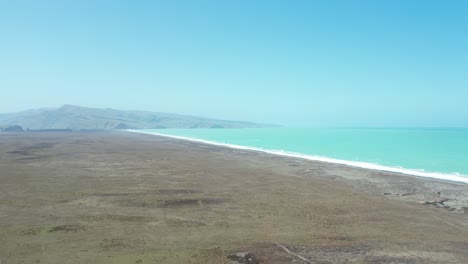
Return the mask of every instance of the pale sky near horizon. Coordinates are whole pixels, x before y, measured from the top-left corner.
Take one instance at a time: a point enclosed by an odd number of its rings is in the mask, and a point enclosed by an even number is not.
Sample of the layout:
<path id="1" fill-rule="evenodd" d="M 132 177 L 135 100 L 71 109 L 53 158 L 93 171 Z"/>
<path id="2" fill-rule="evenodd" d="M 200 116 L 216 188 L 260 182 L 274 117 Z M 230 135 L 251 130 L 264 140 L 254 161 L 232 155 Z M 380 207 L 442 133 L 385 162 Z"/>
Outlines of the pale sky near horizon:
<path id="1" fill-rule="evenodd" d="M 311 126 L 399 126 L 468 127 L 468 1 L 373 1 L 369 0 L 339 1 L 136 1 L 70 1 L 22 1 L 0 0 L 0 113 L 43 107 L 57 107 L 66 103 L 91 107 L 144 110 L 196 115 L 216 118 Z"/>

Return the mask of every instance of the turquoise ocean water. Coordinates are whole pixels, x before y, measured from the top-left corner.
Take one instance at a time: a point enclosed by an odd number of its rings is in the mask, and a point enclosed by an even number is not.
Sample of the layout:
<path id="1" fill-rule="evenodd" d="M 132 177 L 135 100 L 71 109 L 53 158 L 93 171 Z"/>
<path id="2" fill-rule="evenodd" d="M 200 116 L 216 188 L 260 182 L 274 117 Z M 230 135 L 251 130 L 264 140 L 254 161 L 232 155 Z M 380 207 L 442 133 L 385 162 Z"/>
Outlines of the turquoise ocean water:
<path id="1" fill-rule="evenodd" d="M 386 170 L 422 176 L 452 180 L 468 183 L 468 129 L 427 129 L 337 128 L 331 129 L 303 128 L 258 128 L 256 129 L 177 129 L 137 130 L 140 132 L 160 134 L 213 143 L 222 144 L 232 147 L 243 147 L 270 152 L 275 154 L 300 157 L 315 160 L 320 160 L 339 163 L 368 168 Z"/>

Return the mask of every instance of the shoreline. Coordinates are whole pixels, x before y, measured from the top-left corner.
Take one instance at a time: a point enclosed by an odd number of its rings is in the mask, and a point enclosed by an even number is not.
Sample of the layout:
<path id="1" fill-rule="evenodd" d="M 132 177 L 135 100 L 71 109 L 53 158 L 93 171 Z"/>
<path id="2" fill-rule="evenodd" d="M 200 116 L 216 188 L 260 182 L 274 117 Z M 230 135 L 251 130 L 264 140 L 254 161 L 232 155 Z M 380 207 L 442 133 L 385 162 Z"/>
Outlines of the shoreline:
<path id="1" fill-rule="evenodd" d="M 468 177 L 458 176 L 459 175 L 441 173 L 420 171 L 402 168 L 388 166 L 364 162 L 343 160 L 331 158 L 298 153 L 282 151 L 278 151 L 259 148 L 218 142 L 194 138 L 170 135 L 153 132 L 150 132 L 128 129 L 127 132 L 136 133 L 166 137 L 181 140 L 206 144 L 221 147 L 259 152 L 278 156 L 303 159 L 310 161 L 322 162 L 332 164 L 349 166 L 350 167 L 370 170 L 379 172 L 399 174 L 405 176 L 409 176 L 426 179 L 438 180 L 450 183 L 455 183 L 468 184 Z"/>
<path id="2" fill-rule="evenodd" d="M 105 264 L 132 263 L 227 263 L 235 257 L 247 255 L 258 263 L 291 263 L 304 258 L 314 263 L 347 263 L 350 259 L 360 263 L 448 263 L 452 264 L 465 263 L 468 256 L 468 184 L 380 172 L 348 166 L 270 154 L 251 150 L 246 151 L 160 136 L 120 131 L 105 132 L 21 133 L 0 135 L 0 191 L 3 197 L 1 205 L 0 236 L 0 261 L 11 263 L 62 263 L 76 257 L 77 263 L 101 263 Z"/>

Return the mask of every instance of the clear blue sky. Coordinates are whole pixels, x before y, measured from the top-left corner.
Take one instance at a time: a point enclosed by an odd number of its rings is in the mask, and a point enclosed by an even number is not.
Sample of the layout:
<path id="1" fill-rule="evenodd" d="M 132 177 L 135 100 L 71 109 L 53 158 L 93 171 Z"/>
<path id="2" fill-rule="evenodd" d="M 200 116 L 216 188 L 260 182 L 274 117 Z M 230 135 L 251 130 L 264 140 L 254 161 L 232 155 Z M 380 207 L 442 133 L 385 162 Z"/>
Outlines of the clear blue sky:
<path id="1" fill-rule="evenodd" d="M 468 1 L 365 1 L 361 0 L 349 1 L 232 1 L 97 1 L 42 1 L 0 0 L 0 113 L 40 107 L 56 107 L 64 104 L 171 112 L 229 119 L 271 122 L 289 125 L 327 126 L 468 126 Z"/>

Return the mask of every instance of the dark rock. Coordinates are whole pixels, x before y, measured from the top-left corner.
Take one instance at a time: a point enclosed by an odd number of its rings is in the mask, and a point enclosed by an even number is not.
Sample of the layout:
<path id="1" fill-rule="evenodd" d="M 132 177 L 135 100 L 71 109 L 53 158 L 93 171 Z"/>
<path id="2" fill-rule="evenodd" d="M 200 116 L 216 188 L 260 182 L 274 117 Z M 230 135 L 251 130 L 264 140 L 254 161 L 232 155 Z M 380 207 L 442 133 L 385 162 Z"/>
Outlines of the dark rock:
<path id="1" fill-rule="evenodd" d="M 74 232 L 85 231 L 86 229 L 86 227 L 85 226 L 77 225 L 62 225 L 60 226 L 56 226 L 49 230 L 49 232 L 55 232 L 59 231 L 70 232 Z"/>
<path id="2" fill-rule="evenodd" d="M 239 252 L 228 256 L 228 259 L 232 261 L 229 263 L 236 264 L 256 264 L 260 263 L 253 255 L 252 253 L 244 252 Z"/>
<path id="3" fill-rule="evenodd" d="M 445 198 L 445 199 L 438 200 L 430 202 L 431 201 L 427 201 L 423 204 L 426 205 L 433 205 L 431 206 L 446 208 L 446 205 L 444 203 L 450 199 Z"/>

